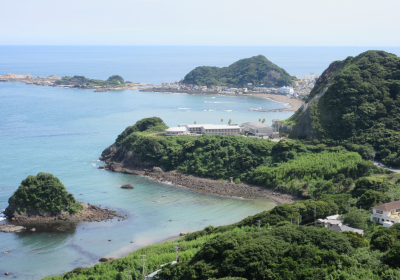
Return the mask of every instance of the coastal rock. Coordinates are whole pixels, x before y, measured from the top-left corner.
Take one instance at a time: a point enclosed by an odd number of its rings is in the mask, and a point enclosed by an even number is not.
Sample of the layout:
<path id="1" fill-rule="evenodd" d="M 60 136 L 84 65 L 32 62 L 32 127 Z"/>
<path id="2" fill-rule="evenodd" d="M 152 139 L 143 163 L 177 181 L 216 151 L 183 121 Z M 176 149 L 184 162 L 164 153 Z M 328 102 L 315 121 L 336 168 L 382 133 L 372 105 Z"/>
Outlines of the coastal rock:
<path id="1" fill-rule="evenodd" d="M 187 233 L 186 232 L 182 232 L 178 235 L 183 236 L 187 235 Z"/>
<path id="2" fill-rule="evenodd" d="M 134 187 L 130 184 L 125 184 L 120 187 L 123 189 L 134 189 Z"/>
<path id="3" fill-rule="evenodd" d="M 111 257 L 109 257 L 111 258 L 103 257 L 99 259 L 99 262 L 106 262 L 111 261 L 116 259 Z"/>
<path id="4" fill-rule="evenodd" d="M 22 226 L 18 226 L 9 224 L 10 225 L 4 224 L 6 225 L 0 225 L 0 232 L 10 233 L 13 232 L 20 232 L 26 229 L 26 228 Z"/>

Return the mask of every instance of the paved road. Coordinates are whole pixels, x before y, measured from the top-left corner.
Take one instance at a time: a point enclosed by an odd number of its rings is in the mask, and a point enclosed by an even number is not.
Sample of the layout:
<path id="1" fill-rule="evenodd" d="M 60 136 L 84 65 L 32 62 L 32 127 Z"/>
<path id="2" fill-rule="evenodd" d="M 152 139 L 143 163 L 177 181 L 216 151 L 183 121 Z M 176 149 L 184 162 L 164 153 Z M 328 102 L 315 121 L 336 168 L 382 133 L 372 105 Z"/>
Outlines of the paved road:
<path id="1" fill-rule="evenodd" d="M 379 161 L 375 160 L 374 163 L 375 165 L 389 170 L 396 173 L 400 173 L 400 169 L 396 169 L 389 167 L 385 165 Z"/>

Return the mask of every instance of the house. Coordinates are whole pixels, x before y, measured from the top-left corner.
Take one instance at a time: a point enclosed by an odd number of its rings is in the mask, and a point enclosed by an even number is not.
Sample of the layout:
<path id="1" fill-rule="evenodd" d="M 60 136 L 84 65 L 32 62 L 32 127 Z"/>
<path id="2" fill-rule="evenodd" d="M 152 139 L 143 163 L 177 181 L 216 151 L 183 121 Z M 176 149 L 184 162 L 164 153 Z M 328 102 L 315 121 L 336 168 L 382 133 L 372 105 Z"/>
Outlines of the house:
<path id="1" fill-rule="evenodd" d="M 370 218 L 371 221 L 375 221 L 376 223 L 383 224 L 384 227 L 389 227 L 393 224 L 396 223 L 400 223 L 400 201 L 394 201 L 392 202 L 383 204 L 372 207 L 372 212 Z"/>
<path id="2" fill-rule="evenodd" d="M 272 136 L 273 132 L 274 132 L 272 127 L 268 125 L 262 123 L 252 122 L 247 122 L 242 124 L 242 129 L 244 132 L 248 132 L 258 136 L 259 135 L 263 135 Z"/>
<path id="3" fill-rule="evenodd" d="M 358 233 L 363 236 L 364 234 L 364 230 L 353 228 L 343 224 L 343 222 L 340 218 L 340 215 L 332 215 L 334 216 L 329 216 L 324 219 L 318 219 L 317 222 L 323 226 L 325 228 L 337 231 L 350 231 Z"/>

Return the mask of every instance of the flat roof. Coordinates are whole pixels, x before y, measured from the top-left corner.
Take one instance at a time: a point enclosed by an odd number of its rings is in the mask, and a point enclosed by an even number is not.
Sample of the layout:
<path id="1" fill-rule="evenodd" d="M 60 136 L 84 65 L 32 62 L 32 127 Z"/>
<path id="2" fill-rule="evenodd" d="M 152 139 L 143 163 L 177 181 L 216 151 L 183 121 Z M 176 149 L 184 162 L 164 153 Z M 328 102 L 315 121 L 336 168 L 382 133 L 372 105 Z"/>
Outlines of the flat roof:
<path id="1" fill-rule="evenodd" d="M 165 130 L 167 132 L 179 132 L 188 131 L 188 128 L 186 127 L 172 127 Z"/>
<path id="2" fill-rule="evenodd" d="M 199 128 L 203 126 L 210 126 L 213 124 L 194 124 L 192 125 L 179 125 L 181 126 L 185 126 L 189 128 Z"/>
<path id="3" fill-rule="evenodd" d="M 245 122 L 247 123 L 243 123 L 242 126 L 248 126 L 254 128 L 259 128 L 257 129 L 264 128 L 273 128 L 270 126 L 262 123 L 252 122 Z"/>
<path id="4" fill-rule="evenodd" d="M 221 125 L 203 125 L 204 129 L 240 129 L 240 127 L 238 126 Z"/>

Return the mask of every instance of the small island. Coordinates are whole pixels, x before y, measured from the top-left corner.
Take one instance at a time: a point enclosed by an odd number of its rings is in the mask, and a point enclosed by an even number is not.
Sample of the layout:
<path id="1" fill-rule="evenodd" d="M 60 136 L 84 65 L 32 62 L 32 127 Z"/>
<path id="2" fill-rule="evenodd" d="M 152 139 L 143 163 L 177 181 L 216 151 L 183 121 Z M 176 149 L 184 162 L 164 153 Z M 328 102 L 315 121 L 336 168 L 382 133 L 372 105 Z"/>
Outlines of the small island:
<path id="1" fill-rule="evenodd" d="M 107 80 L 93 79 L 86 78 L 85 76 L 76 76 L 78 75 L 72 77 L 68 76 L 60 77 L 56 75 L 51 75 L 47 77 L 38 76 L 34 77 L 29 74 L 25 75 L 15 74 L 6 74 L 4 75 L 0 75 L 0 82 L 22 82 L 27 84 L 31 84 L 41 86 L 48 86 L 68 88 L 87 89 L 95 89 L 95 92 L 102 92 L 114 90 L 130 90 L 139 89 L 140 87 L 151 86 L 151 84 L 143 83 L 137 83 L 129 81 L 125 81 L 123 77 L 116 75 L 110 76 Z"/>
<path id="2" fill-rule="evenodd" d="M 26 178 L 15 192 L 9 199 L 9 205 L 4 212 L 10 222 L 36 223 L 62 221 L 69 221 L 73 222 L 84 221 L 102 221 L 112 219 L 116 217 L 124 220 L 124 217 L 113 210 L 107 209 L 103 209 L 97 206 L 78 202 L 71 193 L 68 193 L 65 187 L 59 179 L 51 174 L 41 172 L 35 176 L 31 175 Z M 20 226 L 10 225 L 0 225 L 0 231 L 6 232 L 19 231 L 25 228 Z"/>

